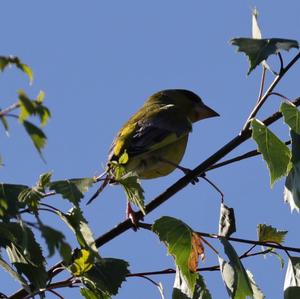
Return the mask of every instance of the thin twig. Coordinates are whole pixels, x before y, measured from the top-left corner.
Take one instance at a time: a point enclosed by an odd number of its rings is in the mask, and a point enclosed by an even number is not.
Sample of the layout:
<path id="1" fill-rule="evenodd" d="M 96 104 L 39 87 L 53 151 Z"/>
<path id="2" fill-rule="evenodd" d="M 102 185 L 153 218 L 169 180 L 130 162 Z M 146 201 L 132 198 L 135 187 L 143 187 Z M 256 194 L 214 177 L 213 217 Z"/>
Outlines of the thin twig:
<path id="1" fill-rule="evenodd" d="M 257 99 L 257 103 L 261 100 L 263 93 L 265 81 L 266 69 L 266 68 L 263 64 L 262 66 L 262 75 L 260 85 L 259 94 Z"/>
<path id="2" fill-rule="evenodd" d="M 250 120 L 255 117 L 258 112 L 268 98 L 271 92 L 273 92 L 274 89 L 285 74 L 297 61 L 300 57 L 300 51 L 289 63 L 287 66 L 282 68 L 280 72 L 274 79 L 267 90 L 261 98 L 260 100 L 249 115 L 247 120 L 243 128 L 244 131 L 250 127 Z"/>
<path id="3" fill-rule="evenodd" d="M 47 290 L 47 291 L 52 293 L 58 297 L 59 298 L 64 299 L 64 297 L 62 296 L 57 292 L 52 289 L 51 289 Z"/>
<path id="4" fill-rule="evenodd" d="M 276 92 L 272 92 L 269 94 L 270 96 L 273 95 L 278 96 L 288 101 L 290 101 L 290 99 L 280 93 Z"/>
<path id="5" fill-rule="evenodd" d="M 252 151 L 247 152 L 241 155 L 235 157 L 213 165 L 206 170 L 206 172 L 210 171 L 214 169 L 222 167 L 236 162 L 246 159 L 260 155 L 262 154 L 256 150 L 252 150 Z M 285 144 L 287 145 L 291 144 L 291 143 L 290 139 L 289 141 L 286 141 Z"/>
<path id="6" fill-rule="evenodd" d="M 278 56 L 280 61 L 280 67 L 279 74 L 283 71 L 284 67 L 283 57 L 282 56 L 280 52 L 278 52 Z"/>
<path id="7" fill-rule="evenodd" d="M 2 110 L 0 110 L 0 118 L 4 116 L 7 116 L 7 114 L 16 109 L 19 108 L 20 105 L 19 102 L 15 102 L 15 103 L 6 108 Z"/>
<path id="8" fill-rule="evenodd" d="M 241 259 L 243 256 L 247 256 L 257 245 L 255 244 L 251 246 L 247 251 L 243 253 L 240 257 Z"/>
<path id="9" fill-rule="evenodd" d="M 138 277 L 149 276 L 160 275 L 175 274 L 177 270 L 170 268 L 163 270 L 145 272 L 135 273 L 131 273 L 126 275 L 126 277 Z M 212 265 L 214 266 L 205 267 L 201 267 L 197 268 L 198 273 L 199 272 L 210 271 L 214 271 L 219 270 L 219 265 Z M 266 250 L 253 253 L 246 256 L 240 256 L 241 259 L 243 259 L 260 255 L 263 255 L 268 253 L 272 250 L 270 249 L 266 249 Z"/>

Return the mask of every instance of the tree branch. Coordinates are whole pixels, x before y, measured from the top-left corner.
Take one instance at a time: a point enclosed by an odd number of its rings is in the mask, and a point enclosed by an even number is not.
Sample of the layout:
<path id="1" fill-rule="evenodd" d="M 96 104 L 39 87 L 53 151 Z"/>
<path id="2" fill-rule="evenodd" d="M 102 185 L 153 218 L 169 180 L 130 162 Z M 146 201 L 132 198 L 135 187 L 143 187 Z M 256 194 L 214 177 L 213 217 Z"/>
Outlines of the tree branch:
<path id="1" fill-rule="evenodd" d="M 20 105 L 19 102 L 15 102 L 15 103 L 6 108 L 2 110 L 0 110 L 0 118 L 7 115 L 7 114 L 16 109 L 19 108 Z"/>
<path id="2" fill-rule="evenodd" d="M 264 94 L 260 99 L 250 114 L 244 126 L 243 130 L 248 129 L 250 126 L 250 120 L 255 117 L 258 112 L 270 95 L 270 94 L 274 89 L 285 74 L 297 61 L 300 57 L 300 51 L 289 63 L 286 67 L 282 68 L 281 69 L 279 74 L 278 74 L 270 85 L 266 92 Z"/>

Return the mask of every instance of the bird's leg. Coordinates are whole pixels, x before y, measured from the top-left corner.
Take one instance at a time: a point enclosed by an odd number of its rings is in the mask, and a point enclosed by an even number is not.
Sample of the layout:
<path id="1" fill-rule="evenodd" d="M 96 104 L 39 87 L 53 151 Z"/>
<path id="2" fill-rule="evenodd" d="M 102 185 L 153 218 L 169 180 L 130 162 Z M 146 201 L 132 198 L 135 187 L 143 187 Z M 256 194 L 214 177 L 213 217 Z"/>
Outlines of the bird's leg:
<path id="1" fill-rule="evenodd" d="M 128 199 L 127 201 L 126 214 L 126 219 L 130 219 L 133 225 L 133 229 L 136 231 L 138 227 L 138 220 L 135 214 L 137 213 L 132 209 L 132 208 L 130 203 Z"/>
<path id="2" fill-rule="evenodd" d="M 188 168 L 186 168 L 166 159 L 159 157 L 161 158 L 158 158 L 159 161 L 169 164 L 173 166 L 182 171 L 183 171 L 184 174 L 187 174 L 191 172 L 192 171 Z M 192 179 L 191 183 L 194 185 L 198 182 L 199 182 L 199 181 L 198 177 L 196 177 Z"/>

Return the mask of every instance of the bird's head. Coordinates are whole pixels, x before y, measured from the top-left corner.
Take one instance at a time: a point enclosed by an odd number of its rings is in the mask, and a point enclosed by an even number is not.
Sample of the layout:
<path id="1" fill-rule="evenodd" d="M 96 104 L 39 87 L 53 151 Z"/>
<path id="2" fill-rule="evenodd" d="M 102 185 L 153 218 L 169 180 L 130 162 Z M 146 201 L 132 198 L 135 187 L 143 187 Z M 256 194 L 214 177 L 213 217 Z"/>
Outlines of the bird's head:
<path id="1" fill-rule="evenodd" d="M 167 89 L 169 90 L 164 90 L 157 93 L 151 96 L 148 100 L 148 102 L 155 102 L 166 105 L 170 105 L 170 104 L 174 105 L 178 108 L 189 118 L 191 122 L 196 122 L 202 119 L 218 116 L 220 115 L 209 107 L 205 105 L 199 96 L 193 92 L 188 90 L 180 89 Z"/>

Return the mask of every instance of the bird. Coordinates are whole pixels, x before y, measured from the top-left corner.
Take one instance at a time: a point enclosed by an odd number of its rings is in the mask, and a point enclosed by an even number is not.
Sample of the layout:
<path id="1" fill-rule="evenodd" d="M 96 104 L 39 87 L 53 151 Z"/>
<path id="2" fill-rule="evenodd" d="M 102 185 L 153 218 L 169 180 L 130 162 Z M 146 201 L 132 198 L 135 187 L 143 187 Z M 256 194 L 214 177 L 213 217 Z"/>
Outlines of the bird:
<path id="1" fill-rule="evenodd" d="M 168 175 L 177 168 L 187 173 L 188 169 L 180 165 L 187 146 L 189 135 L 192 131 L 192 127 L 193 123 L 208 118 L 219 116 L 219 114 L 211 108 L 207 106 L 197 94 L 192 91 L 184 89 L 166 89 L 155 93 L 148 98 L 140 109 L 121 127 L 114 140 L 109 151 L 105 173 L 107 176 L 102 185 L 87 203 L 89 204 L 102 191 L 107 184 L 113 182 L 114 172 L 112 165 L 118 162 L 122 155 L 126 154 L 127 158 L 123 166 L 125 173 L 134 172 L 139 179 L 152 179 Z M 129 203 L 127 214 L 132 211 Z"/>

